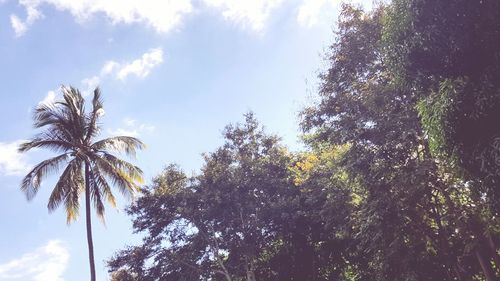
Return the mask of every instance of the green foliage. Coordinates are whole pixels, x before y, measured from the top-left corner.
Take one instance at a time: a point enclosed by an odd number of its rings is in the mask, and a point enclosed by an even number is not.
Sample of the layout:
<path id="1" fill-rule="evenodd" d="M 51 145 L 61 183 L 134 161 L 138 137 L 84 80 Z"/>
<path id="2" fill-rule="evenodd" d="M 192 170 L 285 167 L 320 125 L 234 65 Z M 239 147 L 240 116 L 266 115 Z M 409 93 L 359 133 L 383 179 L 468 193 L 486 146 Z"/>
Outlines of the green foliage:
<path id="1" fill-rule="evenodd" d="M 214 152 L 205 155 L 205 164 L 200 175 L 188 177 L 174 165 L 170 165 L 153 182 L 152 186 L 143 190 L 143 195 L 128 211 L 134 218 L 134 230 L 147 233 L 142 245 L 119 252 L 109 263 L 111 271 L 125 268 L 146 280 L 327 280 L 337 279 L 344 275 L 343 268 L 348 235 L 347 225 L 337 223 L 331 214 L 342 212 L 347 216 L 350 203 L 349 192 L 340 186 L 344 179 L 330 173 L 345 151 L 343 146 L 333 153 L 325 150 L 325 154 L 294 156 L 280 144 L 278 138 L 265 134 L 250 113 L 244 124 L 228 126 L 224 133 L 227 142 Z M 318 175 L 330 175 L 332 182 Z M 324 184 L 328 184 L 328 191 L 322 191 Z"/>
<path id="2" fill-rule="evenodd" d="M 496 229 L 499 206 L 498 178 L 499 163 L 496 143 L 500 135 L 497 121 L 500 116 L 500 85 L 498 81 L 500 52 L 498 48 L 500 41 L 500 1 L 462 1 L 398 0 L 392 2 L 386 18 L 388 23 L 384 30 L 384 43 L 388 50 L 400 49 L 387 55 L 390 60 L 389 68 L 394 75 L 398 86 L 409 90 L 420 100 L 417 105 L 421 122 L 429 141 L 429 147 L 439 166 L 443 178 L 455 186 L 462 186 L 460 191 L 450 193 L 449 197 L 461 211 L 453 210 L 457 225 L 463 233 L 461 239 L 465 241 L 464 254 L 468 255 L 475 250 L 477 253 L 486 252 L 487 258 L 499 262 L 496 243 L 498 232 L 486 231 L 492 227 Z M 481 269 L 488 280 L 493 280 L 491 270 L 482 263 Z M 482 245 L 489 239 L 490 249 L 485 249 Z M 481 261 L 480 254 L 476 254 L 477 260 Z M 397 28 L 397 22 L 404 23 Z"/>
<path id="3" fill-rule="evenodd" d="M 134 275 L 123 269 L 112 274 L 111 279 L 111 281 L 136 281 L 141 280 Z"/>
<path id="4" fill-rule="evenodd" d="M 447 80 L 442 82 L 438 91 L 421 100 L 417 104 L 417 109 L 424 129 L 429 139 L 429 147 L 432 154 L 437 158 L 446 161 L 456 162 L 454 158 L 455 154 L 447 147 L 447 143 L 451 141 L 446 134 L 447 129 L 453 127 L 448 117 L 453 114 L 454 108 L 453 100 L 456 100 L 457 96 L 457 92 L 462 90 L 463 83 L 460 81 L 451 81 Z"/>
<path id="5" fill-rule="evenodd" d="M 384 38 L 392 65 L 398 65 L 391 70 L 423 100 L 418 108 L 422 115 L 422 123 L 427 129 L 435 154 L 439 151 L 458 160 L 459 167 L 475 178 L 483 181 L 495 175 L 497 168 L 493 159 L 496 152 L 491 149 L 499 136 L 497 122 L 500 108 L 499 95 L 500 85 L 497 78 L 500 73 L 500 51 L 497 47 L 500 43 L 500 3 L 494 0 L 476 1 L 456 0 L 450 1 L 410 0 L 397 0 L 392 4 L 386 20 L 389 24 L 385 27 Z"/>
<path id="6" fill-rule="evenodd" d="M 457 149 L 461 137 L 483 140 L 489 139 L 481 131 L 479 123 L 465 127 L 467 118 L 481 115 L 472 101 L 461 99 L 461 93 L 470 92 L 471 84 L 463 85 L 468 79 L 441 81 L 427 76 L 428 70 L 443 66 L 443 61 L 438 65 L 419 54 L 421 50 L 427 51 L 429 42 L 435 42 L 438 48 L 441 37 L 429 38 L 427 32 L 448 33 L 459 30 L 447 26 L 440 30 L 438 26 L 421 22 L 434 13 L 443 13 L 452 17 L 454 13 L 443 10 L 420 10 L 424 6 L 447 5 L 438 1 L 407 1 L 401 0 L 367 14 L 352 7 L 344 8 L 340 22 L 339 39 L 332 45 L 331 66 L 322 78 L 319 102 L 303 112 L 303 127 L 311 136 L 307 138 L 313 146 L 318 142 L 351 145 L 341 164 L 362 192 L 364 198 L 350 214 L 350 222 L 356 234 L 356 247 L 350 260 L 356 267 L 359 280 L 452 280 L 477 275 L 479 270 L 474 261 L 473 249 L 486 226 L 495 221 L 495 216 L 485 204 L 484 193 L 476 192 L 477 184 L 461 177 L 452 164 L 464 162 Z M 482 105 L 494 108 L 498 99 L 488 91 L 475 91 L 483 93 Z M 423 95 L 422 88 L 432 89 L 433 85 L 441 86 L 430 94 Z M 458 65 L 448 64 L 442 71 L 452 73 Z M 451 50 L 434 50 L 440 57 L 448 54 Z M 416 26 L 423 28 L 421 32 L 414 31 Z M 446 22 L 432 16 L 430 20 Z M 488 88 L 487 83 L 482 83 L 480 88 Z M 458 9 L 455 2 L 447 4 Z M 455 141 L 455 145 L 450 147 L 450 141 Z M 465 152 L 469 146 L 461 146 Z M 365 44 L 358 44 L 361 39 Z"/>
<path id="7" fill-rule="evenodd" d="M 205 164 L 199 175 L 188 177 L 176 166 L 168 166 L 128 211 L 133 217 L 135 231 L 146 233 L 143 244 L 120 252 L 109 262 L 111 271 L 125 269 L 145 280 L 402 280 L 496 280 L 500 274 L 498 203 L 498 183 L 500 179 L 500 130 L 496 122 L 500 119 L 500 2 L 495 0 L 396 0 L 367 12 L 344 3 L 333 43 L 328 54 L 329 68 L 321 75 L 317 102 L 301 111 L 301 124 L 308 150 L 292 154 L 279 144 L 278 138 L 264 134 L 251 114 L 246 116 L 246 123 L 227 127 L 224 133 L 226 143 L 214 152 L 205 155 Z"/>

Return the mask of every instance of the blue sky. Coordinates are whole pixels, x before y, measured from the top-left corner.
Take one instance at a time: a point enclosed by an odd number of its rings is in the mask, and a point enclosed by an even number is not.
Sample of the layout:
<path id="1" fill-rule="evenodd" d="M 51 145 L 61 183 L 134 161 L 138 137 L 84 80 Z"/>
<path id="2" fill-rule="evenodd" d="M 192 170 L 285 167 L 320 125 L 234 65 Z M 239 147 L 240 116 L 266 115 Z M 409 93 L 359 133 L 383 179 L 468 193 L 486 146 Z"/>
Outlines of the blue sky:
<path id="1" fill-rule="evenodd" d="M 221 132 L 226 124 L 241 121 L 244 112 L 253 111 L 269 132 L 279 134 L 291 149 L 300 149 L 297 112 L 310 101 L 317 84 L 317 73 L 324 68 L 323 56 L 333 37 L 334 24 L 338 16 L 339 0 L 152 0 L 130 1 L 120 0 L 0 0 L 0 73 L 2 88 L 0 93 L 3 106 L 0 116 L 0 219 L 2 226 L 0 237 L 0 280 L 71 281 L 88 280 L 88 263 L 84 217 L 67 226 L 63 208 L 48 214 L 46 203 L 57 176 L 47 178 L 35 199 L 28 203 L 19 189 L 19 181 L 32 165 L 52 154 L 45 151 L 36 151 L 21 155 L 16 152 L 18 143 L 33 136 L 31 111 L 37 104 L 58 99 L 60 84 L 72 85 L 87 93 L 98 84 L 102 89 L 106 114 L 103 119 L 103 136 L 125 134 L 140 137 L 148 146 L 134 162 L 142 168 L 148 181 L 170 163 L 177 163 L 188 173 L 196 171 L 202 164 L 201 153 L 211 151 L 223 143 Z M 106 225 L 94 218 L 94 240 L 98 280 L 109 280 L 104 263 L 113 253 L 128 244 L 138 243 L 140 237 L 132 234 L 130 218 L 122 211 L 128 202 L 120 198 L 117 209 L 107 208 Z"/>

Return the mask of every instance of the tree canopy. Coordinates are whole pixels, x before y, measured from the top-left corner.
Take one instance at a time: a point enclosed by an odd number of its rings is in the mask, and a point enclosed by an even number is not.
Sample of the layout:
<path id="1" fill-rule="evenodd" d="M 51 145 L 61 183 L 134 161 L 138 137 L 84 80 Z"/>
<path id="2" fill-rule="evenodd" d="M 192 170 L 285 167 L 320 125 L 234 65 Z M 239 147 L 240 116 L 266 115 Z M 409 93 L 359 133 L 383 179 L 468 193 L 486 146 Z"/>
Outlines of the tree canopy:
<path id="1" fill-rule="evenodd" d="M 395 0 L 366 11 L 354 5 L 343 4 L 333 43 L 327 54 L 328 68 L 321 73 L 317 101 L 302 110 L 300 117 L 306 151 L 292 152 L 280 144 L 279 138 L 265 133 L 250 113 L 244 124 L 229 125 L 224 132 L 225 144 L 213 152 L 205 155 L 205 164 L 198 174 L 187 176 L 178 166 L 170 165 L 148 186 L 143 189 L 141 198 L 127 210 L 133 219 L 135 231 L 145 233 L 143 243 L 118 252 L 109 262 L 110 271 L 123 271 L 142 280 L 402 280 L 498 280 L 500 274 L 498 200 L 500 129 L 497 122 L 500 112 L 500 48 L 500 2 L 493 0 Z"/>

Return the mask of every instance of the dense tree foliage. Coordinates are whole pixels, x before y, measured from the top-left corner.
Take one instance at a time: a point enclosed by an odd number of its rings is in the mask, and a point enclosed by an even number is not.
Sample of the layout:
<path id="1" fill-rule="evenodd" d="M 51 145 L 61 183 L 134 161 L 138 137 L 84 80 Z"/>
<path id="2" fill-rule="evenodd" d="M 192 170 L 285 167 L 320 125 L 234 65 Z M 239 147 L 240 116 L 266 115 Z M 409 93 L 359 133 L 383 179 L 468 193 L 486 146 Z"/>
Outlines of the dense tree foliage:
<path id="1" fill-rule="evenodd" d="M 500 1 L 458 1 L 399 0 L 393 2 L 389 10 L 384 35 L 385 46 L 390 50 L 391 70 L 400 87 L 411 89 L 419 100 L 417 106 L 422 124 L 428 137 L 430 149 L 441 168 L 464 184 L 469 194 L 468 198 L 473 206 L 454 214 L 456 220 L 461 226 L 468 248 L 467 252 L 475 252 L 484 273 L 489 280 L 494 279 L 495 273 L 491 270 L 489 260 L 495 260 L 497 275 L 500 262 L 497 243 L 499 230 L 498 214 L 499 210 L 499 145 L 500 133 L 497 121 L 500 117 L 500 84 L 498 78 L 500 74 L 500 19 Z"/>
<path id="2" fill-rule="evenodd" d="M 331 280 L 330 276 L 342 274 L 334 265 L 343 262 L 342 256 L 333 255 L 344 243 L 341 229 L 337 238 L 332 231 L 326 231 L 327 224 L 320 213 L 328 200 L 324 193 L 318 192 L 317 188 L 301 189 L 295 183 L 302 185 L 312 180 L 303 173 L 311 173 L 308 162 L 299 162 L 281 145 L 276 137 L 267 135 L 260 129 L 253 116 L 249 113 L 245 124 L 227 127 L 225 131 L 226 144 L 213 153 L 205 155 L 205 164 L 200 175 L 188 177 L 174 165 L 170 165 L 154 181 L 151 187 L 144 189 L 144 194 L 128 211 L 134 218 L 134 229 L 148 233 L 143 245 L 120 252 L 110 263 L 112 269 L 124 268 L 140 276 L 143 280 Z M 333 265 L 327 268 L 317 267 L 324 263 Z M 304 164 L 292 166 L 295 162 Z M 331 208 L 340 209 L 338 205 Z"/>
<path id="3" fill-rule="evenodd" d="M 497 122 L 500 112 L 500 3 L 494 0 L 395 0 L 367 12 L 350 5 L 343 5 L 335 40 L 328 53 L 329 68 L 322 73 L 317 102 L 301 111 L 301 124 L 308 149 L 303 152 L 289 152 L 275 137 L 264 134 L 252 116 L 248 115 L 245 124 L 227 127 L 225 133 L 226 143 L 216 151 L 205 156 L 205 164 L 199 175 L 187 176 L 177 166 L 170 166 L 143 191 L 143 195 L 128 211 L 133 217 L 135 230 L 146 234 L 142 245 L 123 250 L 109 261 L 110 271 L 122 270 L 142 280 L 416 280 L 498 280 L 500 276 L 498 199 L 500 132 Z"/>
<path id="4" fill-rule="evenodd" d="M 500 42 L 500 2 L 494 0 L 478 1 L 458 1 L 400 0 L 393 3 L 389 13 L 385 36 L 386 45 L 390 49 L 392 66 L 399 71 L 400 80 L 407 87 L 411 87 L 421 100 L 419 108 L 423 123 L 429 135 L 433 152 L 444 160 L 453 162 L 466 179 L 479 181 L 498 211 L 498 190 L 495 183 L 499 180 L 498 155 L 500 131 L 496 123 L 500 116 L 500 50 L 498 46 Z"/>
<path id="5" fill-rule="evenodd" d="M 447 263 L 448 248 L 438 251 L 438 247 L 447 247 L 453 239 L 439 225 L 444 210 L 439 210 L 437 205 L 445 184 L 437 174 L 437 168 L 426 148 L 426 143 L 414 106 L 416 99 L 414 94 L 394 85 L 385 63 L 385 56 L 381 40 L 384 9 L 380 7 L 368 16 L 358 9 L 346 6 L 339 24 L 339 39 L 331 48 L 331 67 L 323 76 L 319 103 L 305 110 L 303 114 L 303 127 L 312 134 L 308 140 L 313 143 L 322 142 L 351 145 L 341 164 L 347 169 L 350 179 L 357 184 L 362 196 L 357 211 L 350 218 L 355 240 L 351 251 L 354 264 L 359 268 L 359 280 L 445 280 L 453 267 Z M 431 249 L 434 253 L 428 254 Z"/>

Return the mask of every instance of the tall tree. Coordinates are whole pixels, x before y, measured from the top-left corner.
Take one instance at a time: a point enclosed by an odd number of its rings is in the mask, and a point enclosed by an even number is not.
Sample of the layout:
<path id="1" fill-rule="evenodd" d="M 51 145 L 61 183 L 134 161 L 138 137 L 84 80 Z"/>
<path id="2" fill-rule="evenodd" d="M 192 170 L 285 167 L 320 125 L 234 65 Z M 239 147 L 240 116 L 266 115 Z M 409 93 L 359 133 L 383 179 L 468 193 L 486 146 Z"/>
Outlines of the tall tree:
<path id="1" fill-rule="evenodd" d="M 500 237 L 498 216 L 500 211 L 500 190 L 497 185 L 500 180 L 500 127 L 497 122 L 500 117 L 500 51 L 498 47 L 500 43 L 500 2 L 495 0 L 470 1 L 464 0 L 395 0 L 388 14 L 384 34 L 385 47 L 388 51 L 391 70 L 398 81 L 399 86 L 409 88 L 419 100 L 418 109 L 422 124 L 428 137 L 431 151 L 439 164 L 448 174 L 466 184 L 463 189 L 468 190 L 473 204 L 467 208 L 465 217 L 461 214 L 456 215 L 460 222 L 460 230 L 467 233 L 468 247 L 476 256 L 488 280 L 495 280 L 494 268 L 500 276 L 499 265 L 500 261 L 498 241 Z M 496 266 L 490 267 L 492 260 Z"/>
<path id="2" fill-rule="evenodd" d="M 341 163 L 351 181 L 351 188 L 358 199 L 348 218 L 354 241 L 351 245 L 350 263 L 357 271 L 357 280 L 454 280 L 454 262 L 458 259 L 453 247 L 462 245 L 452 232 L 454 225 L 446 220 L 449 211 L 441 202 L 455 186 L 448 188 L 448 184 L 441 176 L 433 158 L 428 152 L 428 143 L 421 127 L 415 107 L 417 100 L 414 93 L 398 86 L 391 71 L 387 66 L 388 61 L 382 38 L 386 12 L 386 7 L 379 7 L 370 12 L 366 12 L 346 4 L 342 10 L 336 41 L 331 45 L 329 60 L 330 66 L 326 72 L 320 76 L 322 82 L 319 89 L 319 101 L 303 111 L 302 124 L 312 147 L 324 143 L 336 145 L 347 145 L 348 149 Z"/>
<path id="3" fill-rule="evenodd" d="M 104 201 L 108 201 L 111 205 L 115 207 L 115 198 L 112 193 L 109 181 L 126 197 L 131 198 L 138 188 L 137 184 L 142 182 L 142 171 L 137 167 L 111 154 L 112 151 L 121 152 L 134 156 L 137 149 L 144 149 L 144 144 L 136 138 L 124 136 L 117 136 L 96 141 L 100 128 L 98 121 L 104 112 L 99 88 L 95 88 L 92 103 L 92 111 L 85 112 L 85 102 L 79 90 L 72 87 L 62 87 L 63 100 L 48 104 L 41 104 L 35 110 L 33 118 L 35 128 L 44 130 L 28 141 L 20 145 L 19 151 L 25 152 L 34 148 L 46 148 L 61 154 L 37 164 L 22 180 L 21 189 L 30 201 L 37 193 L 42 181 L 48 174 L 58 172 L 65 164 L 64 170 L 51 193 L 47 207 L 49 211 L 54 211 L 59 205 L 64 204 L 67 216 L 67 224 L 78 218 L 81 193 L 85 194 L 85 202 L 86 222 L 91 281 L 96 281 L 94 254 L 91 225 L 91 202 L 93 204 L 99 217 L 104 219 Z"/>

